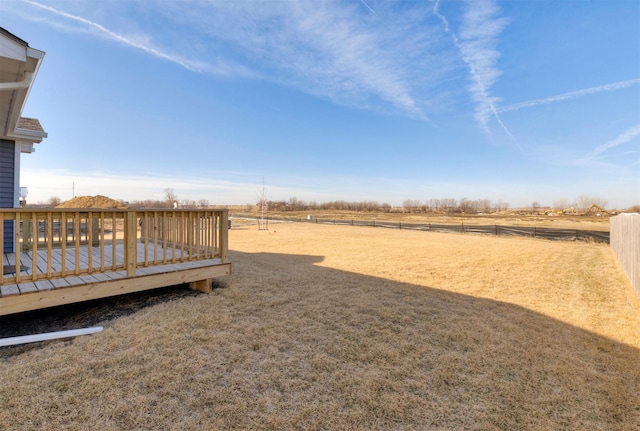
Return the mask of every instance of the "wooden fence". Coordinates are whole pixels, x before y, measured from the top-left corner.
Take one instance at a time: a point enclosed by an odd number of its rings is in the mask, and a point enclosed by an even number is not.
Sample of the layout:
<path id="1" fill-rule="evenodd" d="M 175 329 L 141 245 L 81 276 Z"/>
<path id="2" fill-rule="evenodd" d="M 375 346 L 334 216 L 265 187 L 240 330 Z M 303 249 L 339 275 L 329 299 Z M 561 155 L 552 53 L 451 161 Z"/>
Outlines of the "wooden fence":
<path id="1" fill-rule="evenodd" d="M 621 214 L 610 219 L 610 241 L 611 247 L 620 265 L 630 281 L 638 296 L 640 297 L 640 214 L 634 213 L 630 214 Z"/>

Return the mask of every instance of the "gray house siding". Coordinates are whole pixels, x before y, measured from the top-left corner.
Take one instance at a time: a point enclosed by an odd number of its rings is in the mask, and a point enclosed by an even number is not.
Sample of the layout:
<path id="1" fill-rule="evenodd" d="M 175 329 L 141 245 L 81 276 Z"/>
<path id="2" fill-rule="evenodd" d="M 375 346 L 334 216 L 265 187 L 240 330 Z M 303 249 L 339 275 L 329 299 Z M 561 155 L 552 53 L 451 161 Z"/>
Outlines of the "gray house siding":
<path id="1" fill-rule="evenodd" d="M 0 140 L 0 208 L 14 208 L 15 151 L 15 145 L 14 141 Z M 5 221 L 2 227 L 2 232 L 4 239 L 4 253 L 13 252 L 13 227 L 14 223 L 10 221 Z"/>

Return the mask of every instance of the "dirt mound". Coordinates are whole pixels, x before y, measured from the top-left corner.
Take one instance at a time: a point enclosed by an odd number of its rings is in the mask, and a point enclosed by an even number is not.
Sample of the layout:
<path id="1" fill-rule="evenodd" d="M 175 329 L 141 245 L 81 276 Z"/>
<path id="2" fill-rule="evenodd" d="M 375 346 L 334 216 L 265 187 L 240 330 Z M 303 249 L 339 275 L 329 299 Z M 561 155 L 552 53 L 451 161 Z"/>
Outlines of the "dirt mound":
<path id="1" fill-rule="evenodd" d="M 122 203 L 107 197 L 100 195 L 94 196 L 77 196 L 56 206 L 56 208 L 89 208 L 112 209 L 127 209 L 127 206 Z"/>

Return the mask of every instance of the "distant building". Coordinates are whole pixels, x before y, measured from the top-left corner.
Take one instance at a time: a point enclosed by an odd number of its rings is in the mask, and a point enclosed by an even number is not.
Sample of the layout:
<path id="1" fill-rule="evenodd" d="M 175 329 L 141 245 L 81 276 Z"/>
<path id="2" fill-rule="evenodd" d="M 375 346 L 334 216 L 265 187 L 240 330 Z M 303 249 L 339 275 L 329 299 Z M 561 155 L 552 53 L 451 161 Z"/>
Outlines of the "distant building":
<path id="1" fill-rule="evenodd" d="M 45 53 L 29 47 L 28 43 L 4 29 L 0 26 L 0 208 L 20 208 L 20 161 L 21 153 L 34 153 L 34 144 L 39 143 L 48 136 L 37 119 L 20 117 L 41 63 Z M 2 233 L 4 237 L 4 252 L 12 252 L 14 248 L 14 221 L 5 221 L 2 227 Z"/>

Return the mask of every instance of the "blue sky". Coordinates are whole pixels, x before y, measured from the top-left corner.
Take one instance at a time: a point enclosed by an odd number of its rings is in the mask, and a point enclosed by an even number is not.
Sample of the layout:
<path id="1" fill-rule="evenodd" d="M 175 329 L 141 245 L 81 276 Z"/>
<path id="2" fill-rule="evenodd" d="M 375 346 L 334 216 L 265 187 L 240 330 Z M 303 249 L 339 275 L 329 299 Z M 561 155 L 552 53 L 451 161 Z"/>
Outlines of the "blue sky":
<path id="1" fill-rule="evenodd" d="M 640 3 L 634 0 L 552 1 L 379 1 L 375 0 L 319 1 L 41 1 L 5 0 L 0 3 L 0 25 L 46 54 L 22 116 L 38 117 L 49 135 L 32 155 L 23 155 L 21 183 L 29 188 L 29 202 L 100 194 L 123 200 L 163 199 L 165 189 L 171 187 L 180 200 L 206 200 L 215 205 L 255 203 L 264 182 L 268 199 L 287 200 L 292 196 L 304 201 L 371 200 L 398 205 L 408 199 L 456 198 L 501 200 L 522 208 L 536 201 L 543 205 L 584 195 L 607 199 L 610 209 L 640 204 Z"/>

